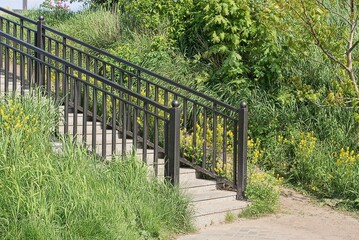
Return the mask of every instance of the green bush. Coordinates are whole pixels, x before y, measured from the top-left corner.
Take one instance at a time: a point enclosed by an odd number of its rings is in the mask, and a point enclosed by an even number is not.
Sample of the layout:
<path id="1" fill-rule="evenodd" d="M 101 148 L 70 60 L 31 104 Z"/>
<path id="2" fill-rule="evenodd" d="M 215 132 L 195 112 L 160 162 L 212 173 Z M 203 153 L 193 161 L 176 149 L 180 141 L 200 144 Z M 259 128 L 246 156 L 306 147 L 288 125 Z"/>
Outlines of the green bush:
<path id="1" fill-rule="evenodd" d="M 248 179 L 247 190 L 246 188 L 245 194 L 248 199 L 252 204 L 240 213 L 240 217 L 256 217 L 267 214 L 272 213 L 278 209 L 279 205 L 279 199 L 282 179 L 276 179 L 273 174 L 273 172 L 264 172 L 259 169 L 254 165 L 250 165 L 248 173 L 249 178 Z"/>

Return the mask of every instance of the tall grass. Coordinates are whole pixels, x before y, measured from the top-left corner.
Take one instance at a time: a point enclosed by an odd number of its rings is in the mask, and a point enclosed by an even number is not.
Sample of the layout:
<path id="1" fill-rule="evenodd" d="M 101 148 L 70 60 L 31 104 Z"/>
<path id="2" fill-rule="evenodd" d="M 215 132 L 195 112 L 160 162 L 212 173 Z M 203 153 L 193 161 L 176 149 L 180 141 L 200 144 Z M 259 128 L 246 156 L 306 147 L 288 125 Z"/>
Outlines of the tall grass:
<path id="1" fill-rule="evenodd" d="M 103 10 L 98 10 L 96 11 L 86 11 L 78 13 L 72 18 L 66 21 L 59 22 L 59 23 L 54 25 L 55 28 L 69 35 L 87 43 L 96 47 L 101 48 L 107 48 L 121 39 L 121 24 L 119 15 Z"/>
<path id="2" fill-rule="evenodd" d="M 63 139 L 63 148 L 61 153 L 52 152 L 51 138 L 57 117 L 57 109 L 51 101 L 38 95 L 29 97 L 1 98 L 0 120 L 0 239 L 138 239 L 167 238 L 173 233 L 190 231 L 191 227 L 191 211 L 189 207 L 189 200 L 182 196 L 179 191 L 158 180 L 149 178 L 147 168 L 133 157 L 119 160 L 107 165 L 101 164 L 95 156 L 89 154 L 82 147 L 74 145 L 70 141 Z M 16 124 L 25 119 L 22 126 Z"/>

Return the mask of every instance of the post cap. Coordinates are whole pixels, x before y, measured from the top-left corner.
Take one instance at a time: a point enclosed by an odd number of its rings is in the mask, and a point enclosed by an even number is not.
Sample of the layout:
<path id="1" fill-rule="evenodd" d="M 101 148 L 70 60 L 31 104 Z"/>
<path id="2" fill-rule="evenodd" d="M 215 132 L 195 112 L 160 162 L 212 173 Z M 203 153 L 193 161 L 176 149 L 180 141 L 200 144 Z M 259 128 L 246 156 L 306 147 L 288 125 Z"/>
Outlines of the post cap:
<path id="1" fill-rule="evenodd" d="M 240 108 L 246 108 L 247 107 L 247 103 L 245 102 L 241 102 L 240 104 Z"/>
<path id="2" fill-rule="evenodd" d="M 44 19 L 44 16 L 41 15 L 41 17 L 40 15 L 38 19 L 41 21 L 45 20 Z"/>
<path id="3" fill-rule="evenodd" d="M 175 107 L 179 107 L 180 103 L 176 100 L 173 100 L 172 103 L 172 107 L 177 108 Z"/>

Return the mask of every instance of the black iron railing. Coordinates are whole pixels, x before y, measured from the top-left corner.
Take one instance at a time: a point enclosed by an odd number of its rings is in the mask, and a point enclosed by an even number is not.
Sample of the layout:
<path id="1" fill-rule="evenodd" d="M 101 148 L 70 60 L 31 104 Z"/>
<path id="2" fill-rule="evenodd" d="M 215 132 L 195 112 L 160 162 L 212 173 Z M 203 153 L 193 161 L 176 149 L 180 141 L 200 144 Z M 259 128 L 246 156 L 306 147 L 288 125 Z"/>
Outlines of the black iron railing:
<path id="1" fill-rule="evenodd" d="M 43 17 L 35 21 L 1 8 L 0 12 L 9 14 L 13 20 L 0 15 L 1 45 L 0 69 L 10 69 L 9 59 L 12 59 L 13 72 L 16 76 L 16 65 L 28 66 L 20 71 L 20 76 L 34 76 L 30 85 L 34 83 L 41 86 L 58 99 L 64 98 L 65 114 L 65 121 L 68 116 L 70 106 L 76 119 L 76 114 L 80 112 L 93 117 L 93 128 L 96 121 L 100 121 L 103 129 L 109 128 L 121 132 L 124 139 L 129 138 L 133 139 L 134 148 L 143 147 L 142 159 L 146 160 L 146 153 L 148 148 L 154 151 L 156 160 L 162 154 L 168 154 L 180 155 L 182 162 L 211 177 L 223 176 L 227 178 L 227 183 L 238 191 L 238 198 L 242 198 L 246 184 L 247 114 L 247 108 L 245 102 L 236 108 L 190 88 L 131 63 L 62 33 L 45 25 Z M 172 103 L 178 115 L 179 126 L 167 126 L 171 123 L 169 116 L 175 117 L 171 105 Z M 176 135 L 176 142 L 171 142 L 172 138 L 166 137 L 170 134 Z M 181 129 L 181 136 L 173 133 L 173 129 Z M 31 78 L 20 77 L 20 82 L 25 82 Z M 76 136 L 76 123 L 71 133 Z M 104 147 L 102 155 L 107 155 Z M 179 102 L 182 108 L 176 107 Z M 66 126 L 65 133 L 70 130 Z M 113 143 L 113 151 L 117 147 Z M 84 117 L 83 125 L 87 124 Z M 97 140 L 93 140 L 93 147 Z M 96 132 L 96 127 L 91 130 Z"/>

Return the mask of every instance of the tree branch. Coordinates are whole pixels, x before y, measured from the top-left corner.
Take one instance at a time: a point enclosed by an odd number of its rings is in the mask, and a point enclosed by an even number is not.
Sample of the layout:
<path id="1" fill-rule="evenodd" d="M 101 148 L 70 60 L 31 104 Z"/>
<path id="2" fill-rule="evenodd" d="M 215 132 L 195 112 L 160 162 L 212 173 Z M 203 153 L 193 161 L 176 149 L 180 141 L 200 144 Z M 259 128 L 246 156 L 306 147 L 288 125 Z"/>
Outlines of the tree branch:
<path id="1" fill-rule="evenodd" d="M 321 42 L 314 28 L 314 26 L 310 18 L 307 13 L 306 8 L 303 1 L 302 0 L 300 1 L 302 6 L 304 17 L 301 17 L 299 13 L 294 9 L 292 8 L 296 13 L 304 22 L 309 28 L 309 30 L 311 34 L 315 41 L 315 45 L 317 45 L 327 57 L 333 61 L 338 64 L 342 67 L 347 71 L 350 72 L 350 69 L 342 62 L 333 55 L 326 49 L 325 48 Z"/>

